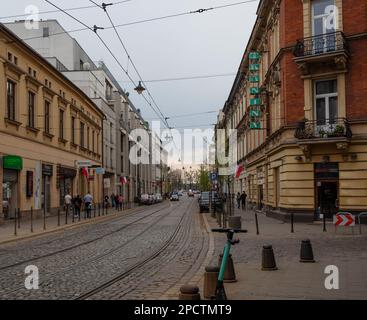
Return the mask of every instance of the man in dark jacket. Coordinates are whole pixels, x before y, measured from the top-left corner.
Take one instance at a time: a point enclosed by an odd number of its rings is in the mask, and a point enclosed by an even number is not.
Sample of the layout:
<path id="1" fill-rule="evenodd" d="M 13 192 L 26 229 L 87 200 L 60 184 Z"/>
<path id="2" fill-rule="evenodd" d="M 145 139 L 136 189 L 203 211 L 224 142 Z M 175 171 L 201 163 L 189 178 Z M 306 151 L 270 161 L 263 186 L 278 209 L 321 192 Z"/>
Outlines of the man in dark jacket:
<path id="1" fill-rule="evenodd" d="M 240 199 L 241 197 L 242 209 L 242 210 L 246 210 L 246 203 L 247 195 L 244 190 L 243 193 L 242 192 Z"/>

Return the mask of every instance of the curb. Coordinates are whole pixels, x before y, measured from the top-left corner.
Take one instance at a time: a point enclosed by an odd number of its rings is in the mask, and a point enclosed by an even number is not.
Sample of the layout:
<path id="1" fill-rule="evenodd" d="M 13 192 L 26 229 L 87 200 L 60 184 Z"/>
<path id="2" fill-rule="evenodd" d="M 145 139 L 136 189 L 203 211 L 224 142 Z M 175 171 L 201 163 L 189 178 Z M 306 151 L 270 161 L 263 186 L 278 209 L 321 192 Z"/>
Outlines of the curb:
<path id="1" fill-rule="evenodd" d="M 7 244 L 14 242 L 22 241 L 26 240 L 40 237 L 48 235 L 52 233 L 58 233 L 66 230 L 75 228 L 86 225 L 91 225 L 100 222 L 111 220 L 125 215 L 126 214 L 134 212 L 139 207 L 126 210 L 122 215 L 117 213 L 98 217 L 88 220 L 77 222 L 70 224 L 43 231 L 22 236 L 14 236 L 10 239 L 0 240 L 0 245 Z"/>

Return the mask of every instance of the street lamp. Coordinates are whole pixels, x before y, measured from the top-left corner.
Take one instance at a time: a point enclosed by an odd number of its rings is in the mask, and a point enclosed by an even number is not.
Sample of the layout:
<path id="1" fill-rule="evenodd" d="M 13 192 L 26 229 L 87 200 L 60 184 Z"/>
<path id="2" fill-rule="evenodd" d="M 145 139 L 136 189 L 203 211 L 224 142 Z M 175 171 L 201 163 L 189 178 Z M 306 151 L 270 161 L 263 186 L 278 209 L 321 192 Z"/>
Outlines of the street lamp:
<path id="1" fill-rule="evenodd" d="M 141 95 L 146 89 L 142 86 L 141 82 L 140 80 L 138 86 L 133 90 L 137 91 L 137 93 Z"/>

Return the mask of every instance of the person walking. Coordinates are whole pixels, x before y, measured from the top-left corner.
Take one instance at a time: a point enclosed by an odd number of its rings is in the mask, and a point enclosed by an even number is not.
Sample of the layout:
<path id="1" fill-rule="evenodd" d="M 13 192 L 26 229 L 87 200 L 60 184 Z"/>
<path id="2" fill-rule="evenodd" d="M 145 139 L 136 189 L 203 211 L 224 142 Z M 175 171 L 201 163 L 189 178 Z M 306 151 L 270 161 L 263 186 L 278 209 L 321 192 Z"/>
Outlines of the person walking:
<path id="1" fill-rule="evenodd" d="M 118 197 L 118 202 L 120 211 L 122 211 L 123 203 L 123 197 L 121 193 Z"/>
<path id="2" fill-rule="evenodd" d="M 238 192 L 236 197 L 238 209 L 240 209 L 241 205 L 241 194 Z"/>
<path id="3" fill-rule="evenodd" d="M 91 207 L 93 200 L 93 198 L 89 191 L 87 191 L 89 192 L 85 195 L 83 200 L 84 200 L 85 209 L 86 217 L 89 218 L 91 217 Z"/>
<path id="4" fill-rule="evenodd" d="M 82 202 L 82 200 L 80 196 L 81 195 L 77 195 L 74 199 L 74 203 L 75 213 L 74 211 L 75 217 L 80 219 L 80 214 Z"/>
<path id="5" fill-rule="evenodd" d="M 112 208 L 114 208 L 116 204 L 115 197 L 114 193 L 113 192 L 110 197 L 111 201 Z"/>
<path id="6" fill-rule="evenodd" d="M 68 191 L 65 196 L 64 199 L 64 203 L 65 207 L 66 215 L 69 215 L 71 207 L 72 201 L 72 197 L 69 193 L 69 191 Z"/>
<path id="7" fill-rule="evenodd" d="M 246 203 L 247 195 L 244 190 L 241 196 L 242 208 L 242 210 L 246 210 Z"/>

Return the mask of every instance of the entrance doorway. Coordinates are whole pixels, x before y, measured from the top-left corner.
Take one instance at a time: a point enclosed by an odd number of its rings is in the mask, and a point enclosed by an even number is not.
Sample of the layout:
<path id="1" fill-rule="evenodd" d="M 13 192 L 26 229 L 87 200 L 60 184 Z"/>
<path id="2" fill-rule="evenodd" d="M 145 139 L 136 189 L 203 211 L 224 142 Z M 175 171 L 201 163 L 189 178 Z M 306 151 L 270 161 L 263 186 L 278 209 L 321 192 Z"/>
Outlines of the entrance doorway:
<path id="1" fill-rule="evenodd" d="M 8 169 L 4 169 L 3 174 L 3 186 L 2 184 L 3 192 L 3 197 L 2 201 L 3 205 L 3 210 L 5 219 L 11 218 L 15 218 L 15 210 L 18 209 L 18 171 Z"/>
<path id="2" fill-rule="evenodd" d="M 315 165 L 315 173 L 316 189 L 315 187 L 316 195 L 315 194 L 316 202 L 316 210 L 321 214 L 325 214 L 327 219 L 332 219 L 335 214 L 339 212 L 339 168 L 338 163 L 320 163 Z"/>

